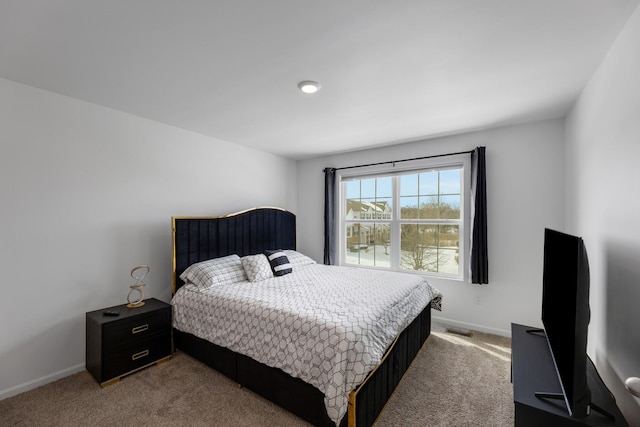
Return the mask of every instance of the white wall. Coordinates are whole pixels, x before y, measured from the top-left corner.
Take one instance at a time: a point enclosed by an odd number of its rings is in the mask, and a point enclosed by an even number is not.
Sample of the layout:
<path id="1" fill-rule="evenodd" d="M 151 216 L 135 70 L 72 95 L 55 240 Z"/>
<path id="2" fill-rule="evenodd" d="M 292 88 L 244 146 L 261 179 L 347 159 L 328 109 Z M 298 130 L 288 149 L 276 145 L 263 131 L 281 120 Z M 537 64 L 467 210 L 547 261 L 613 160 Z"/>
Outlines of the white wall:
<path id="1" fill-rule="evenodd" d="M 544 227 L 562 228 L 565 214 L 563 196 L 564 120 L 557 120 L 502 128 L 399 145 L 301 161 L 298 165 L 298 248 L 321 263 L 323 256 L 323 212 L 324 176 L 322 169 L 326 167 L 339 167 L 469 150 L 479 146 L 486 146 L 488 199 L 489 277 L 490 284 L 483 286 L 463 282 L 438 279 L 429 280 L 444 294 L 443 311 L 433 316 L 453 325 L 509 335 L 511 322 L 540 326 L 543 241 Z M 479 296 L 481 304 L 475 304 Z"/>
<path id="2" fill-rule="evenodd" d="M 275 205 L 296 212 L 296 192 L 290 188 L 296 177 L 296 162 L 286 159 L 8 81 L 0 78 L 0 271 L 3 275 L 0 290 L 0 399 L 85 368 L 85 312 L 125 302 L 132 280 L 129 275 L 131 268 L 139 264 L 149 264 L 151 269 L 145 290 L 145 297 L 170 298 L 171 246 L 170 219 L 172 215 L 221 215 L 254 206 Z"/>
<path id="3" fill-rule="evenodd" d="M 573 108 L 567 119 L 567 223 L 576 234 L 582 235 L 587 246 L 591 272 L 591 317 L 589 343 L 590 353 L 606 383 L 616 395 L 618 403 L 631 425 L 640 427 L 640 402 L 625 391 L 622 381 L 631 376 L 640 377 L 640 202 L 638 187 L 640 183 L 640 78 L 640 9 L 637 9 Z"/>

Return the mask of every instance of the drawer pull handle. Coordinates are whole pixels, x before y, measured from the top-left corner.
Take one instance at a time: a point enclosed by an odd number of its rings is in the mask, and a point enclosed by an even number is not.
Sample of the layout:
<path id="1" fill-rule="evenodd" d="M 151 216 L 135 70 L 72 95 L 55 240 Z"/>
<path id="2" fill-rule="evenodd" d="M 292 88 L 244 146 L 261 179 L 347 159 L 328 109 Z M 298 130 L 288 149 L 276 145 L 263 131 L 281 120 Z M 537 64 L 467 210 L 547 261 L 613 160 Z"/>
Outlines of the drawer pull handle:
<path id="1" fill-rule="evenodd" d="M 144 350 L 144 351 L 134 354 L 131 356 L 132 360 L 136 360 L 138 359 L 149 355 L 149 350 Z"/>
<path id="2" fill-rule="evenodd" d="M 131 333 L 134 334 L 145 331 L 149 329 L 149 325 L 148 324 L 144 324 L 146 325 L 143 325 L 132 328 Z"/>

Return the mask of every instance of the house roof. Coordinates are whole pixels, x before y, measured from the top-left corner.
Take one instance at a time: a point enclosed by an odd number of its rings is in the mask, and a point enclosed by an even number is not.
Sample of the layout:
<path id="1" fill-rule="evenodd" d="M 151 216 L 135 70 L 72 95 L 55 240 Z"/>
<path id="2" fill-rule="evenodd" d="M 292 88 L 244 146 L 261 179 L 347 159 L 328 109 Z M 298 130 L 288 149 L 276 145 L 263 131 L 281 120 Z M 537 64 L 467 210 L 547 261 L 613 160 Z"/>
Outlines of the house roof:
<path id="1" fill-rule="evenodd" d="M 355 212 L 367 212 L 371 211 L 378 212 L 384 212 L 388 210 L 389 206 L 386 201 L 379 202 L 361 201 L 350 199 L 346 200 L 347 211 L 351 210 Z"/>

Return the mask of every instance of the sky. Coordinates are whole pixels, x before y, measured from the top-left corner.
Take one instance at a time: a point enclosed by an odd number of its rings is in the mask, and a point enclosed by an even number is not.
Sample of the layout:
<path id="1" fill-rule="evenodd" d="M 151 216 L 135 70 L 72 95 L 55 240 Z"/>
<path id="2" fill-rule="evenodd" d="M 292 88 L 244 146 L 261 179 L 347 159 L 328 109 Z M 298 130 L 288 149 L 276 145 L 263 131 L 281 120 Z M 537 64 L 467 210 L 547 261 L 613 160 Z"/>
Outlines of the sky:
<path id="1" fill-rule="evenodd" d="M 441 203 L 446 203 L 454 207 L 460 207 L 461 181 L 461 168 L 399 175 L 400 187 L 399 191 L 401 207 L 408 206 L 415 206 L 432 200 L 439 195 Z M 346 199 L 365 199 L 369 201 L 387 202 L 392 207 L 393 183 L 393 176 L 347 181 L 345 187 Z"/>

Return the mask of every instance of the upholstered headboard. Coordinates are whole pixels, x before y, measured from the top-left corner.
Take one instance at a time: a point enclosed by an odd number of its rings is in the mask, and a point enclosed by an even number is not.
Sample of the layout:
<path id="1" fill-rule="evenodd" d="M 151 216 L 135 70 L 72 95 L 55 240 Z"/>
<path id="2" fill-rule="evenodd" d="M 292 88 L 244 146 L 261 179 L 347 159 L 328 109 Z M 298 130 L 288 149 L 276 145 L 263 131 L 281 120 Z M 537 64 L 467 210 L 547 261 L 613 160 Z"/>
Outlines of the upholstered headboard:
<path id="1" fill-rule="evenodd" d="M 179 276 L 191 264 L 209 259 L 235 254 L 242 256 L 260 253 L 269 249 L 296 249 L 296 219 L 294 214 L 280 208 L 260 207 L 218 217 L 194 217 L 178 216 L 172 217 L 173 245 L 173 294 L 184 284 Z"/>

